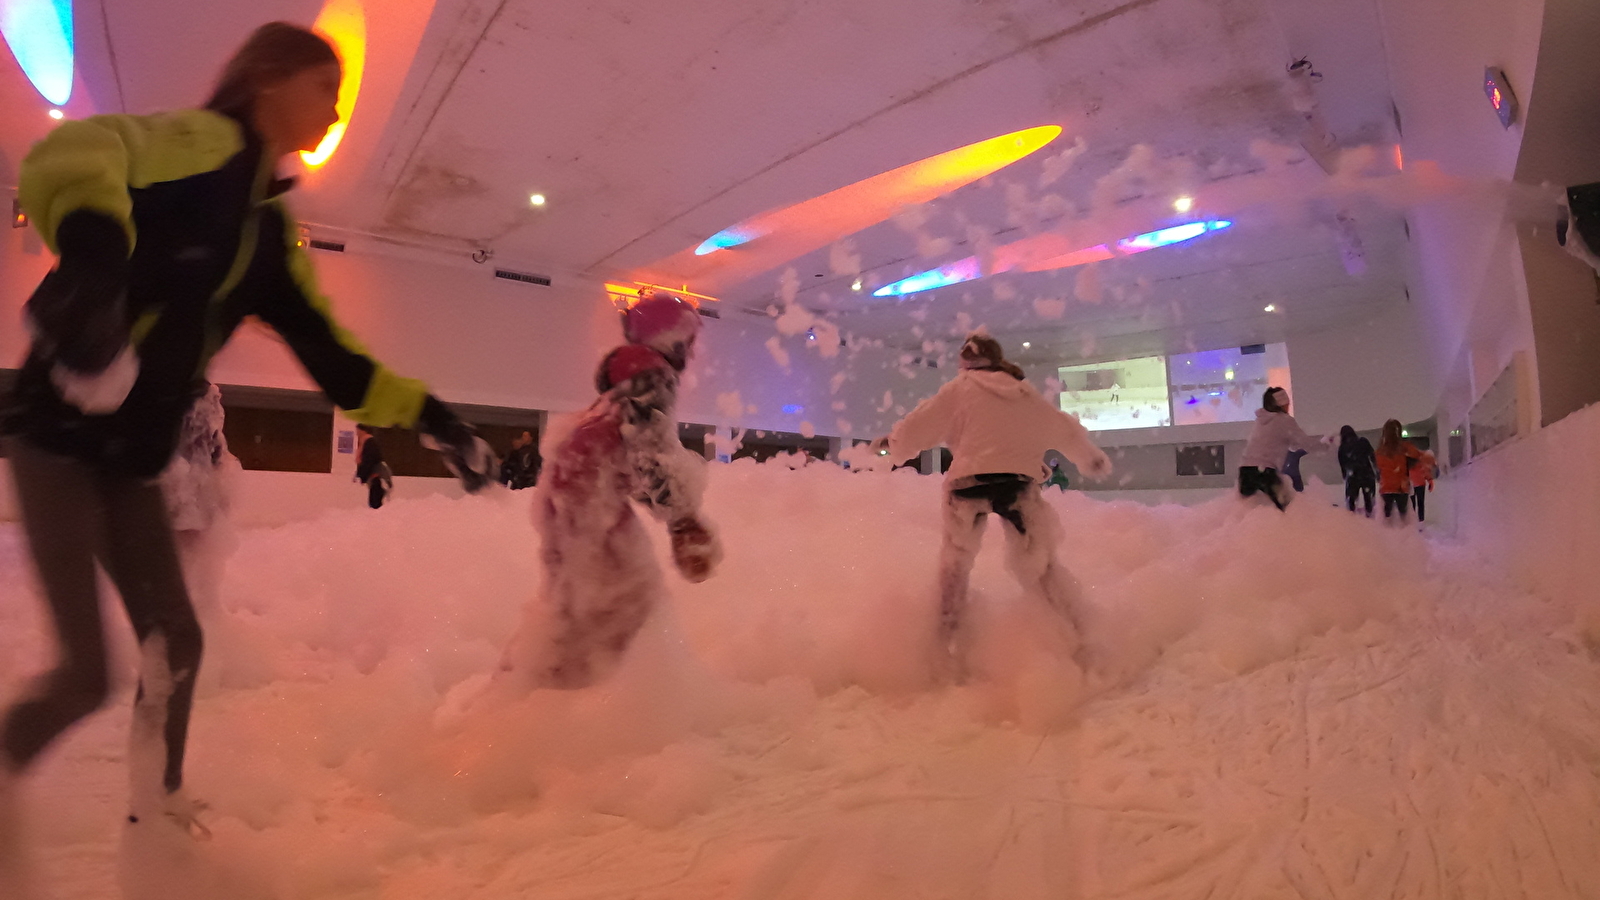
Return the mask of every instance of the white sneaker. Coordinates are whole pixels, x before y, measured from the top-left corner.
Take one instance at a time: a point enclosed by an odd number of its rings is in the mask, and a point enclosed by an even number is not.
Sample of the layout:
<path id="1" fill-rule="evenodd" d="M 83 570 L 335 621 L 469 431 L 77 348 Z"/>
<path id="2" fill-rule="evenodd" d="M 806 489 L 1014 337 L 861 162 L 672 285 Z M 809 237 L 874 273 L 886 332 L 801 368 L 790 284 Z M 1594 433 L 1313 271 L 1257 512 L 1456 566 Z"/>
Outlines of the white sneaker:
<path id="1" fill-rule="evenodd" d="M 182 790 L 169 794 L 159 790 L 159 794 L 146 797 L 143 803 L 135 800 L 122 832 L 118 855 L 118 876 L 123 900 L 216 900 L 236 895 L 227 890 L 210 843 L 211 832 L 199 819 L 205 805 L 188 797 Z"/>
<path id="2" fill-rule="evenodd" d="M 202 815 L 210 808 L 206 802 L 189 796 L 185 790 L 181 788 L 174 792 L 162 792 L 161 796 L 133 800 L 128 818 L 129 825 L 136 825 L 163 822 L 172 824 L 195 841 L 210 841 L 212 833 L 202 820 Z"/>

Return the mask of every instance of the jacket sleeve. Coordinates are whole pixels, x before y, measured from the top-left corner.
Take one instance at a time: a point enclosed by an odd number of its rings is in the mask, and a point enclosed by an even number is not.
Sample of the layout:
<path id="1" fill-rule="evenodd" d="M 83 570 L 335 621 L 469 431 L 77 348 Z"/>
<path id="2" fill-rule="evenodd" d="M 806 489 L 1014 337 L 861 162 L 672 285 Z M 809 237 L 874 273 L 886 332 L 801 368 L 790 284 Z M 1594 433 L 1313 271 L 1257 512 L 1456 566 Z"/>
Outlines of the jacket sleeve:
<path id="1" fill-rule="evenodd" d="M 1299 450 L 1309 453 L 1318 449 L 1320 445 L 1318 441 L 1305 433 L 1292 416 L 1286 416 L 1287 437 L 1290 449 Z"/>
<path id="2" fill-rule="evenodd" d="M 136 240 L 129 189 L 180 179 L 218 168 L 245 147 L 239 127 L 229 118 L 203 109 L 146 116 L 104 115 L 62 123 L 34 146 L 24 159 L 19 173 L 18 202 L 52 252 L 58 252 L 56 229 L 67 215 L 78 210 L 90 210 L 109 216 L 126 230 L 130 250 Z"/>
<path id="3" fill-rule="evenodd" d="M 285 263 L 252 311 L 277 331 L 330 400 L 353 421 L 377 427 L 415 427 L 428 394 L 426 386 L 419 380 L 400 377 L 372 359 L 358 340 L 333 320 L 329 301 L 317 288 L 311 264 L 303 248 L 296 246 L 298 236 L 289 223 L 293 221 L 280 203 L 272 204 L 281 222 L 273 222 L 270 216 L 262 223 L 268 234 L 263 240 L 272 240 L 271 229 L 281 226 Z"/>
<path id="4" fill-rule="evenodd" d="M 1088 431 L 1074 415 L 1061 410 L 1050 408 L 1052 430 L 1051 448 L 1059 451 L 1082 472 L 1087 473 L 1092 470 L 1097 462 L 1104 457 L 1104 453 L 1092 440 Z M 1042 401 L 1048 406 L 1049 401 Z"/>
<path id="5" fill-rule="evenodd" d="M 955 414 L 957 381 L 953 379 L 932 396 L 924 400 L 892 428 L 889 438 L 890 458 L 896 462 L 907 460 L 946 441 Z"/>
<path id="6" fill-rule="evenodd" d="M 637 376 L 630 382 L 638 387 L 637 393 L 620 399 L 626 406 L 626 421 L 621 431 L 634 488 L 634 498 L 648 509 L 657 520 L 670 523 L 698 516 L 705 485 L 705 461 L 681 445 L 673 418 L 664 411 L 670 406 L 667 395 L 676 390 L 674 378 L 657 373 L 661 377 Z"/>

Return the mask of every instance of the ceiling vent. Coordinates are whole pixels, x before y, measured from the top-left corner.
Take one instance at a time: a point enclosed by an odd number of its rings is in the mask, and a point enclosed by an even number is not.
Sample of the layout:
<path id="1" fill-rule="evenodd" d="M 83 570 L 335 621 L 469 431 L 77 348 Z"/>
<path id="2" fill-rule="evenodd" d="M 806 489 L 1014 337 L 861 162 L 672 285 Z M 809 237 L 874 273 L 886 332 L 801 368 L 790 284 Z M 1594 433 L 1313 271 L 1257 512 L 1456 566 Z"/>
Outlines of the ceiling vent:
<path id="1" fill-rule="evenodd" d="M 701 316 L 716 319 L 720 319 L 720 312 L 703 306 L 701 306 L 696 308 Z"/>
<path id="2" fill-rule="evenodd" d="M 501 269 L 496 269 L 494 273 L 496 278 L 549 287 L 552 283 L 550 277 Z"/>
<path id="3" fill-rule="evenodd" d="M 310 239 L 308 243 L 310 248 L 334 252 L 345 252 L 347 246 L 344 242 Z"/>

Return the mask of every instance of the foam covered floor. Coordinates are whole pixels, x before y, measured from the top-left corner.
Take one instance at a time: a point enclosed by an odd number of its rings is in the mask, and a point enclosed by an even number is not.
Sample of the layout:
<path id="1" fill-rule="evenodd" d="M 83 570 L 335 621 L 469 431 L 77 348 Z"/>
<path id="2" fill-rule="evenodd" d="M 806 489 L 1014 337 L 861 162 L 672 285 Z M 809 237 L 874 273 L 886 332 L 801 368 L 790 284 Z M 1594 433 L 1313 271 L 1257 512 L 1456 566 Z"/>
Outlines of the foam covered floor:
<path id="1" fill-rule="evenodd" d="M 666 598 L 612 680 L 583 692 L 523 691 L 493 675 L 525 605 L 536 600 L 540 557 L 528 510 L 532 492 L 412 500 L 269 529 L 214 534 L 190 551 L 208 645 L 190 743 L 189 787 L 210 803 L 215 840 L 195 847 L 184 867 L 118 862 L 126 791 L 124 761 L 134 655 L 125 622 L 113 619 L 121 691 L 112 705 L 59 742 L 24 787 L 29 830 L 50 896 L 183 895 L 188 883 L 222 884 L 236 900 L 703 898 L 1299 898 L 1594 897 L 1600 877 L 1600 662 L 1574 599 L 1527 596 L 1447 544 L 1346 514 L 1318 484 L 1285 514 L 1231 497 L 1192 508 L 1111 503 L 1050 491 L 1066 535 L 1060 553 L 1083 587 L 1081 670 L 1054 615 L 1020 592 L 1006 573 L 995 521 L 974 573 L 967 684 L 943 687 L 930 677 L 941 488 L 935 478 L 814 466 L 796 471 L 746 462 L 712 467 L 707 506 L 728 550 L 717 577 L 693 586 L 668 573 Z M 10 697 L 50 661 L 49 639 L 14 524 L 0 531 L 0 684 Z"/>

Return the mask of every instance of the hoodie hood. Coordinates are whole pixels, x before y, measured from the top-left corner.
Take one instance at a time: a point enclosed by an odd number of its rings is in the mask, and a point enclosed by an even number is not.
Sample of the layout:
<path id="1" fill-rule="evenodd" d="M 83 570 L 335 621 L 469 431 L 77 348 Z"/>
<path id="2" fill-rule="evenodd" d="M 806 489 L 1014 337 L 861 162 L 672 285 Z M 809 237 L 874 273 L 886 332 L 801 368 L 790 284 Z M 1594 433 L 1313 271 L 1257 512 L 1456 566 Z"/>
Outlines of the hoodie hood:
<path id="1" fill-rule="evenodd" d="M 1025 381 L 1019 380 L 1003 370 L 995 369 L 963 369 L 958 376 L 1002 398 L 1013 399 L 1026 397 L 1032 387 Z"/>

